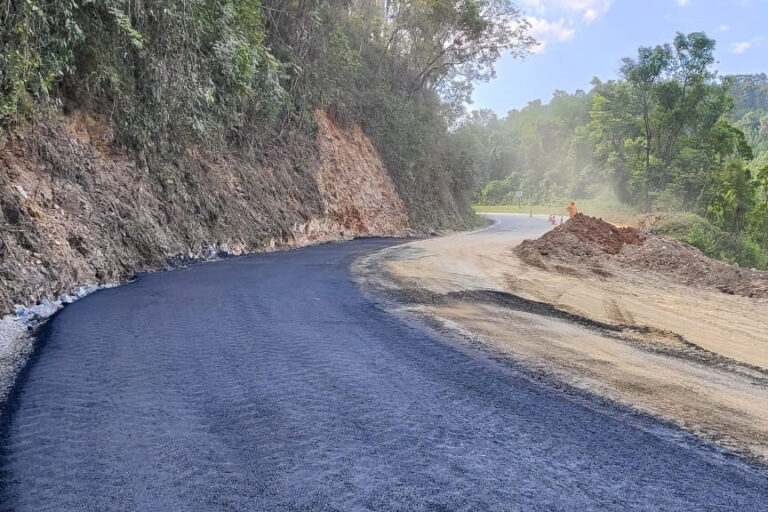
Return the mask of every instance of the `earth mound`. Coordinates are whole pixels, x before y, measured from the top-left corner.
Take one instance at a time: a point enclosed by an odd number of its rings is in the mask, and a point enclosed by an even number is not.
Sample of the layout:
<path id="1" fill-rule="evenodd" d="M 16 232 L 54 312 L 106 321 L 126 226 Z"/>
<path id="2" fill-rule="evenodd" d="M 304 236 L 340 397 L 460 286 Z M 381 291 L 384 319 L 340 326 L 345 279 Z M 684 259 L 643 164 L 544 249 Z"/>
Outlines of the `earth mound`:
<path id="1" fill-rule="evenodd" d="M 744 268 L 707 257 L 696 248 L 678 240 L 664 237 L 650 237 L 642 247 L 627 248 L 618 255 L 617 260 L 621 265 L 634 269 L 646 270 L 672 277 L 676 282 L 696 286 L 712 287 L 729 294 L 757 298 L 768 298 L 768 272 Z"/>
<path id="2" fill-rule="evenodd" d="M 594 273 L 603 276 L 619 275 L 627 271 L 655 274 L 680 284 L 718 289 L 725 293 L 757 298 L 768 298 L 768 272 L 743 268 L 710 258 L 694 247 L 675 239 L 650 235 L 628 227 L 617 227 L 600 219 L 577 214 L 577 216 L 535 240 L 526 240 L 515 248 L 514 252 L 526 263 L 543 269 L 572 274 Z"/>
<path id="3" fill-rule="evenodd" d="M 595 258 L 606 254 L 611 255 L 617 255 L 625 245 L 643 245 L 645 238 L 637 229 L 625 227 L 617 227 L 600 219 L 592 217 L 579 213 L 573 218 L 555 228 L 536 240 L 526 240 L 514 250 L 526 263 L 546 269 L 546 265 L 542 258 L 550 258 L 566 263 L 580 262 L 586 258 Z"/>

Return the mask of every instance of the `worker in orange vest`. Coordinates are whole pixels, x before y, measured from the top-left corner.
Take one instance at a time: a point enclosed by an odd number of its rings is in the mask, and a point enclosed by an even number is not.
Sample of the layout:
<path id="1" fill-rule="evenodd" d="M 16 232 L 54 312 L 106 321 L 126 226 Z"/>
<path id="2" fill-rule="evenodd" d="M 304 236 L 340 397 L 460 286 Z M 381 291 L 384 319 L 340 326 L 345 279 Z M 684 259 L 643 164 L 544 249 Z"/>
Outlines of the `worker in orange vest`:
<path id="1" fill-rule="evenodd" d="M 575 217 L 578 212 L 578 209 L 574 201 L 571 201 L 569 205 L 566 208 L 568 211 L 571 219 Z"/>

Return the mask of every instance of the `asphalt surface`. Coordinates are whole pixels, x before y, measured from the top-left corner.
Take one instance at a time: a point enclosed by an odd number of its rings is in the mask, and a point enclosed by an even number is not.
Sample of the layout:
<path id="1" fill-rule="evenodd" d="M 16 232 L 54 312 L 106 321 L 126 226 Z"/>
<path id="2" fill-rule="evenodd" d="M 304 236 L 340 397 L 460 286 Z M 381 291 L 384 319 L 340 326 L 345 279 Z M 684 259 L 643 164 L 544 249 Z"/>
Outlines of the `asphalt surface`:
<path id="1" fill-rule="evenodd" d="M 536 382 L 511 367 L 503 368 L 409 324 L 378 307 L 356 287 L 348 267 L 355 257 L 394 243 L 386 240 L 362 240 L 281 253 L 250 256 L 144 276 L 125 287 L 101 291 L 68 307 L 49 323 L 36 358 L 18 390 L 15 411 L 5 429 L 0 457 L 0 511 L 162 511 L 501 510 L 766 510 L 768 504 L 767 472 L 724 456 L 711 447 L 687 440 L 673 429 L 611 406 L 594 407 Z M 516 229 L 514 222 L 493 229 Z"/>

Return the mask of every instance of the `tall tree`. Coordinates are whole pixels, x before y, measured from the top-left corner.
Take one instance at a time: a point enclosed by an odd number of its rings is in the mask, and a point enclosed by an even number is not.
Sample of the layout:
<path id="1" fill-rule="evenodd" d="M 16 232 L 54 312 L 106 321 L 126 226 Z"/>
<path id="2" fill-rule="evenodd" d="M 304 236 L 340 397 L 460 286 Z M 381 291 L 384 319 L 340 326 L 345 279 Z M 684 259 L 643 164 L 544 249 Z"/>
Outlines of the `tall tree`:
<path id="1" fill-rule="evenodd" d="M 650 211 L 651 206 L 649 184 L 651 177 L 651 159 L 653 134 L 651 120 L 651 115 L 656 99 L 656 88 L 666 71 L 667 72 L 672 61 L 672 51 L 669 45 L 661 45 L 654 47 L 639 47 L 637 58 L 624 58 L 622 62 L 621 73 L 634 90 L 636 101 L 642 117 L 645 140 L 645 174 L 644 179 L 645 211 Z"/>
<path id="2" fill-rule="evenodd" d="M 699 117 L 702 113 L 700 109 L 706 102 L 710 94 L 714 92 L 712 81 L 716 75 L 711 69 L 714 60 L 715 41 L 702 33 L 695 32 L 687 35 L 678 32 L 674 41 L 666 79 L 657 85 L 656 92 L 658 98 L 657 127 L 656 131 L 658 157 L 668 166 L 672 163 L 677 142 L 686 129 L 695 130 L 699 127 Z M 705 118 L 705 129 L 707 123 Z"/>
<path id="3" fill-rule="evenodd" d="M 526 55 L 535 41 L 527 35 L 529 26 L 518 7 L 509 0 L 425 0 L 403 1 L 391 0 L 388 4 L 388 17 L 384 33 L 386 53 L 394 58 L 393 75 L 402 80 L 405 87 L 412 93 L 425 87 L 436 90 L 461 88 L 468 82 L 487 80 L 495 75 L 494 63 L 504 53 L 520 56 Z"/>

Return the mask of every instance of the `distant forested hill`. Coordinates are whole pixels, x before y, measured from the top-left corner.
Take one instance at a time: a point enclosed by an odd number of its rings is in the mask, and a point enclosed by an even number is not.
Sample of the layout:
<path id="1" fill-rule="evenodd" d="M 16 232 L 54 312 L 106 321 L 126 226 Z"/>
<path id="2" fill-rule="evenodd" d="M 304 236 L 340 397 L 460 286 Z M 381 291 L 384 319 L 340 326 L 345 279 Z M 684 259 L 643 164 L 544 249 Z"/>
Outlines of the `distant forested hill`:
<path id="1" fill-rule="evenodd" d="M 734 107 L 732 115 L 732 120 L 744 133 L 756 156 L 752 168 L 760 168 L 768 164 L 768 76 L 764 73 L 755 75 L 740 75 L 729 77 L 732 81 L 730 88 L 734 101 Z"/>
<path id="2" fill-rule="evenodd" d="M 768 112 L 768 75 L 764 73 L 752 75 L 736 75 L 729 77 L 733 82 L 730 89 L 735 102 L 733 115 L 739 118 L 752 111 L 761 111 Z"/>

